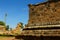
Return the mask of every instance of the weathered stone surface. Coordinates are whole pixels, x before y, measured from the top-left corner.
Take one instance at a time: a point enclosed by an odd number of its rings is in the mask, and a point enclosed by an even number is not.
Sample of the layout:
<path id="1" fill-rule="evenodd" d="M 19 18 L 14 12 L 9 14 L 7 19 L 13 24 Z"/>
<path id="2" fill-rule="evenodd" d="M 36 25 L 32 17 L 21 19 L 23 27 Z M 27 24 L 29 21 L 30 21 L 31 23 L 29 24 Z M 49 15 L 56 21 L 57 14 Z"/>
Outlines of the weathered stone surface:
<path id="1" fill-rule="evenodd" d="M 43 3 L 34 5 L 30 4 L 29 7 L 29 20 L 27 25 L 26 28 L 31 28 L 29 29 L 33 28 L 38 29 L 36 28 L 44 27 L 58 27 L 59 26 L 60 28 L 60 1 L 58 0 L 57 2 L 53 1 L 49 2 L 50 1 Z M 41 30 L 23 30 L 21 34 L 24 35 L 34 35 L 38 36 L 43 35 L 48 36 L 46 35 L 51 36 L 60 36 L 60 29 L 56 30 L 58 29 L 53 30 L 55 29 L 49 30 L 51 29 L 47 30 L 43 30 L 45 29 Z M 38 26 L 39 26 L 40 27 L 38 27 Z"/>
<path id="2" fill-rule="evenodd" d="M 60 1 L 56 1 L 58 2 L 47 2 L 39 4 L 34 5 L 30 4 L 29 7 L 29 17 L 28 26 L 32 26 L 35 25 L 33 26 L 40 25 L 38 26 L 42 25 L 46 25 L 53 24 L 51 25 L 56 24 L 54 25 L 59 24 L 60 24 Z"/>
<path id="3" fill-rule="evenodd" d="M 59 36 L 59 38 L 55 39 L 54 40 L 56 40 L 60 38 L 60 0 L 57 0 L 53 1 L 55 0 L 50 0 L 50 1 L 43 3 L 34 5 L 30 4 L 29 7 L 29 19 L 28 23 L 24 29 L 23 31 L 22 29 L 22 33 L 18 36 L 17 37 L 17 38 L 20 37 L 20 39 L 27 40 L 53 40 L 52 38 L 52 37 L 55 38 L 55 36 Z M 47 36 L 47 38 L 43 38 L 42 36 Z M 50 38 L 48 38 L 49 35 Z M 45 29 L 40 29 L 43 28 Z M 57 29 L 57 27 L 58 27 L 58 28 Z M 46 30 L 46 28 L 47 28 L 47 29 Z"/>
<path id="4" fill-rule="evenodd" d="M 36 36 L 42 36 L 40 35 L 45 36 L 60 36 L 60 29 L 52 29 L 50 30 L 25 30 L 20 34 L 23 35 L 27 35 L 25 36 L 29 35 Z"/>
<path id="5" fill-rule="evenodd" d="M 11 34 L 19 35 L 21 32 L 21 25 L 22 27 L 21 23 L 18 23 L 16 28 L 13 30 L 11 30 Z"/>

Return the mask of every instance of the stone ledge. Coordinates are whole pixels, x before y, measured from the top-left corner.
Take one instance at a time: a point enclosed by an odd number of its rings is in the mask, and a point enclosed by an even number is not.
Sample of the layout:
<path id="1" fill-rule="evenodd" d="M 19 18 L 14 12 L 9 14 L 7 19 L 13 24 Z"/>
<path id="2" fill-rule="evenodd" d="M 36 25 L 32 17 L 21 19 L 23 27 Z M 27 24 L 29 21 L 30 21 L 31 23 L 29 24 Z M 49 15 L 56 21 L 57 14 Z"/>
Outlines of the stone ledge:
<path id="1" fill-rule="evenodd" d="M 42 36 L 40 35 L 47 36 L 60 36 L 60 29 L 53 29 L 51 30 L 23 30 L 21 34 L 19 35 L 27 35 L 38 36 Z"/>
<path id="2" fill-rule="evenodd" d="M 39 28 L 46 27 L 60 27 L 60 25 L 45 25 L 43 26 L 35 26 L 25 27 L 25 29 L 28 28 L 38 28 L 41 27 Z"/>

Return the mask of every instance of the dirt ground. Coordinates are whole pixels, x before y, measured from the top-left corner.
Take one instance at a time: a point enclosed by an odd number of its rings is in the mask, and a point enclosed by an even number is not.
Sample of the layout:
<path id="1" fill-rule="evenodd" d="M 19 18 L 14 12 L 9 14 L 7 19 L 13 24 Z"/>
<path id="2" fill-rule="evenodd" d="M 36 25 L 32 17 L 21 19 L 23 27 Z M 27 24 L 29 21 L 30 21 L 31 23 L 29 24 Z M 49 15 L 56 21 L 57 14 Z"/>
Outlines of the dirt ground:
<path id="1" fill-rule="evenodd" d="M 20 39 L 15 39 L 15 37 L 0 37 L 0 40 L 18 40 Z"/>

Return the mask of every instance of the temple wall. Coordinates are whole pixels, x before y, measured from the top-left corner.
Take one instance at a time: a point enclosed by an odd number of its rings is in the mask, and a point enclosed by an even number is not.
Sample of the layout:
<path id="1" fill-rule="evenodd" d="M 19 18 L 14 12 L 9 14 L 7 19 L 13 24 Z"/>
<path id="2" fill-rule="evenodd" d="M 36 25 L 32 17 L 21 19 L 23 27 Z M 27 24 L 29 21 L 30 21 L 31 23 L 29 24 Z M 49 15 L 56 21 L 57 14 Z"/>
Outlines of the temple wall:
<path id="1" fill-rule="evenodd" d="M 31 3 L 29 6 L 29 20 L 27 25 L 22 31 L 20 35 L 16 36 L 17 39 L 24 40 L 59 40 L 60 38 L 60 1 L 56 0 L 50 0 L 50 1 L 38 4 L 32 5 Z"/>
<path id="2" fill-rule="evenodd" d="M 40 25 L 53 24 L 60 24 L 60 1 L 56 2 L 47 2 L 39 4 L 34 5 L 30 4 L 29 7 L 29 18 L 28 25 Z"/>

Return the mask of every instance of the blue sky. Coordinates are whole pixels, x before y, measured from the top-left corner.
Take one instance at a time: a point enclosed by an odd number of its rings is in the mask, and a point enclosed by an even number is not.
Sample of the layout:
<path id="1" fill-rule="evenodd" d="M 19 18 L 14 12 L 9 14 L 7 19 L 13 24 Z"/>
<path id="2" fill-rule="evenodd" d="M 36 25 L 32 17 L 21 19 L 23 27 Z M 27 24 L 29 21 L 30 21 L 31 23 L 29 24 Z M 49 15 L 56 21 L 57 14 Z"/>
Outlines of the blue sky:
<path id="1" fill-rule="evenodd" d="M 6 22 L 11 28 L 15 28 L 17 24 L 17 23 L 22 22 L 25 24 L 29 23 L 28 22 L 29 13 L 28 4 L 33 4 L 40 3 L 45 1 L 47 0 L 0 0 L 0 21 L 4 21 L 4 16 L 6 12 L 7 14 L 7 18 Z"/>

